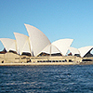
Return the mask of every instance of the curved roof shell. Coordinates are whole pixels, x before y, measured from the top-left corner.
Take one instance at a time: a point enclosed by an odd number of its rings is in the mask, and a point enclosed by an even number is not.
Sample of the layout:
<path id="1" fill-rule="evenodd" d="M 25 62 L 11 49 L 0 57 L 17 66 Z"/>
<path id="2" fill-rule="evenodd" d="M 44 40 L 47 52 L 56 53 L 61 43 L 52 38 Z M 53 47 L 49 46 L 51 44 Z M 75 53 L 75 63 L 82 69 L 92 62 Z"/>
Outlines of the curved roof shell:
<path id="1" fill-rule="evenodd" d="M 61 53 L 59 49 L 57 49 L 57 47 L 51 44 L 47 46 L 40 52 L 48 53 L 46 54 L 52 54 Z"/>
<path id="2" fill-rule="evenodd" d="M 14 50 L 12 51 L 17 51 L 16 40 L 7 38 L 0 38 L 1 41 L 7 51 Z"/>
<path id="3" fill-rule="evenodd" d="M 62 53 L 60 54 L 65 55 L 66 55 L 67 51 L 68 53 L 69 48 L 73 41 L 73 39 L 62 39 L 58 40 L 49 45 L 45 47 L 42 51 L 43 52 L 50 54 Z"/>
<path id="4" fill-rule="evenodd" d="M 22 52 L 27 52 L 31 53 L 30 45 L 29 38 L 29 37 L 23 34 L 17 33 L 14 32 L 15 38 L 16 38 L 17 46 L 17 52 L 20 54 L 22 54 Z"/>
<path id="5" fill-rule="evenodd" d="M 79 50 L 77 48 L 71 47 L 69 49 L 73 56 L 76 54 L 80 54 Z"/>
<path id="6" fill-rule="evenodd" d="M 87 47 L 82 47 L 78 49 L 82 58 L 83 57 L 93 48 L 93 46 L 85 46 Z"/>
<path id="7" fill-rule="evenodd" d="M 50 44 L 50 43 L 49 39 L 45 36 L 45 34 L 38 29 L 32 26 L 31 25 L 25 24 L 25 26 L 29 35 L 30 43 L 32 54 L 33 56 L 37 56 L 46 46 Z"/>
<path id="8" fill-rule="evenodd" d="M 69 48 L 71 45 L 73 41 L 73 39 L 62 39 L 58 40 L 52 43 L 53 45 L 57 47 L 57 49 L 59 49 L 61 53 L 61 54 L 65 56 L 67 53 L 69 49 Z"/>

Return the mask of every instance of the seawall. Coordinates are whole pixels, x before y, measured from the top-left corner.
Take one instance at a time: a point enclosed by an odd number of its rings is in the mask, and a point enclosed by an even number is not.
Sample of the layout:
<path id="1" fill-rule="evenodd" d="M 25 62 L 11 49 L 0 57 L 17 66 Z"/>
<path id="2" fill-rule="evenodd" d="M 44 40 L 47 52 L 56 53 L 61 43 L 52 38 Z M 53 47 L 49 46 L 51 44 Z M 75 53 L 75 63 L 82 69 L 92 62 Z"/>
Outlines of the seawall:
<path id="1" fill-rule="evenodd" d="M 33 65 L 31 66 L 36 65 L 36 66 L 39 65 L 76 65 L 72 62 L 68 62 L 70 63 L 64 62 L 58 62 L 52 63 L 47 62 L 43 63 L 0 63 L 0 66 L 29 66 Z"/>

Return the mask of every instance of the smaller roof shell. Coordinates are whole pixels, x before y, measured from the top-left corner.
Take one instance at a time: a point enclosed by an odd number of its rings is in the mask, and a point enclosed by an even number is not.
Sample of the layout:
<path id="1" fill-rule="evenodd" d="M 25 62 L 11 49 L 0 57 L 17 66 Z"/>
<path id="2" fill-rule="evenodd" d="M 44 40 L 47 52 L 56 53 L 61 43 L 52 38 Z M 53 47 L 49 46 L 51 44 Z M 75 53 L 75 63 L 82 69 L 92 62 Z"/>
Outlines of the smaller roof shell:
<path id="1" fill-rule="evenodd" d="M 93 46 L 85 46 L 87 47 L 82 47 L 78 49 L 82 58 L 83 57 L 93 48 Z"/>
<path id="2" fill-rule="evenodd" d="M 7 51 L 14 50 L 12 51 L 17 51 L 16 40 L 7 38 L 0 38 L 1 41 Z"/>
<path id="3" fill-rule="evenodd" d="M 77 48 L 71 47 L 69 49 L 73 56 L 76 54 L 80 54 L 79 50 Z"/>
<path id="4" fill-rule="evenodd" d="M 43 52 L 50 54 L 62 53 L 60 54 L 65 55 L 66 55 L 67 51 L 68 53 L 69 48 L 73 41 L 73 39 L 62 39 L 58 40 L 49 45 L 45 47 L 42 51 Z"/>
<path id="5" fill-rule="evenodd" d="M 57 49 L 59 49 L 61 53 L 61 54 L 65 56 L 67 53 L 69 49 L 69 48 L 71 45 L 73 41 L 73 39 L 62 39 L 58 40 L 52 43 L 53 45 L 57 47 Z"/>
<path id="6" fill-rule="evenodd" d="M 29 38 L 29 37 L 23 34 L 17 33 L 14 32 L 14 34 L 16 39 L 17 45 L 17 51 L 21 56 L 22 52 L 27 52 L 31 53 L 30 45 Z"/>
<path id="7" fill-rule="evenodd" d="M 43 52 L 48 54 L 52 54 L 61 53 L 59 49 L 55 46 L 51 44 L 47 46 L 40 52 L 42 53 Z"/>

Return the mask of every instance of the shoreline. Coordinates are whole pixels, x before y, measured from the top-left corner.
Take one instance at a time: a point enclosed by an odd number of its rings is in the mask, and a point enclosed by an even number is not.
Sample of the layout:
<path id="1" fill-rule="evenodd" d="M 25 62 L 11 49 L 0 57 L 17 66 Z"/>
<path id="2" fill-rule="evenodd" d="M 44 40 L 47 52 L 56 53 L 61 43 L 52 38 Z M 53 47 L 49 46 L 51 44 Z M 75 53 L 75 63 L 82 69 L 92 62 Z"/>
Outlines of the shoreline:
<path id="1" fill-rule="evenodd" d="M 93 61 L 89 61 L 87 62 L 81 62 L 80 65 L 93 65 Z"/>
<path id="2" fill-rule="evenodd" d="M 38 66 L 42 65 L 40 66 L 48 65 L 52 65 L 50 66 L 55 65 L 93 65 L 93 61 L 91 62 L 83 62 L 79 63 L 67 62 L 56 62 L 54 63 L 50 62 L 52 63 L 47 62 L 41 63 L 0 63 L 0 66 Z"/>
<path id="3" fill-rule="evenodd" d="M 61 62 L 63 63 L 59 62 L 51 63 L 46 62 L 44 63 L 0 63 L 0 66 L 35 66 L 44 65 L 42 66 L 47 65 L 75 65 L 75 64 L 71 62 L 67 63 L 68 62 Z"/>

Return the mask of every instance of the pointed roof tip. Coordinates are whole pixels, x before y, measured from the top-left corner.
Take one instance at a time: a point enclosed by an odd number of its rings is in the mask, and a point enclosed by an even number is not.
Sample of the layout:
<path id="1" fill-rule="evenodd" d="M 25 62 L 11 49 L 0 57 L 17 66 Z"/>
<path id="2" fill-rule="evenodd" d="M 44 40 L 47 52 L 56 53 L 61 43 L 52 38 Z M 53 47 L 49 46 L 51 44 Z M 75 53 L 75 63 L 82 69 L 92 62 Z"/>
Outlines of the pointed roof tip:
<path id="1" fill-rule="evenodd" d="M 24 25 L 26 25 L 25 22 Z"/>
<path id="2" fill-rule="evenodd" d="M 19 34 L 21 33 L 15 32 L 13 33 L 15 34 Z"/>
<path id="3" fill-rule="evenodd" d="M 24 24 L 27 29 L 27 26 L 32 26 L 28 24 L 26 24 L 24 22 Z"/>
<path id="4" fill-rule="evenodd" d="M 25 26 L 30 26 L 32 25 L 26 24 L 24 23 Z"/>
<path id="5" fill-rule="evenodd" d="M 26 35 L 21 33 L 15 32 L 14 31 L 14 36 L 19 35 L 25 36 L 28 37 L 30 37 Z"/>
<path id="6" fill-rule="evenodd" d="M 24 23 L 25 27 L 27 25 L 32 26 L 32 25 Z"/>
<path id="7" fill-rule="evenodd" d="M 31 25 L 24 23 L 25 27 L 30 26 L 31 26 Z"/>
<path id="8" fill-rule="evenodd" d="M 24 22 L 25 27 L 29 26 L 39 30 L 38 28 L 32 25 L 28 24 L 25 24 Z"/>
<path id="9" fill-rule="evenodd" d="M 16 32 L 12 32 L 15 34 L 16 34 Z"/>

